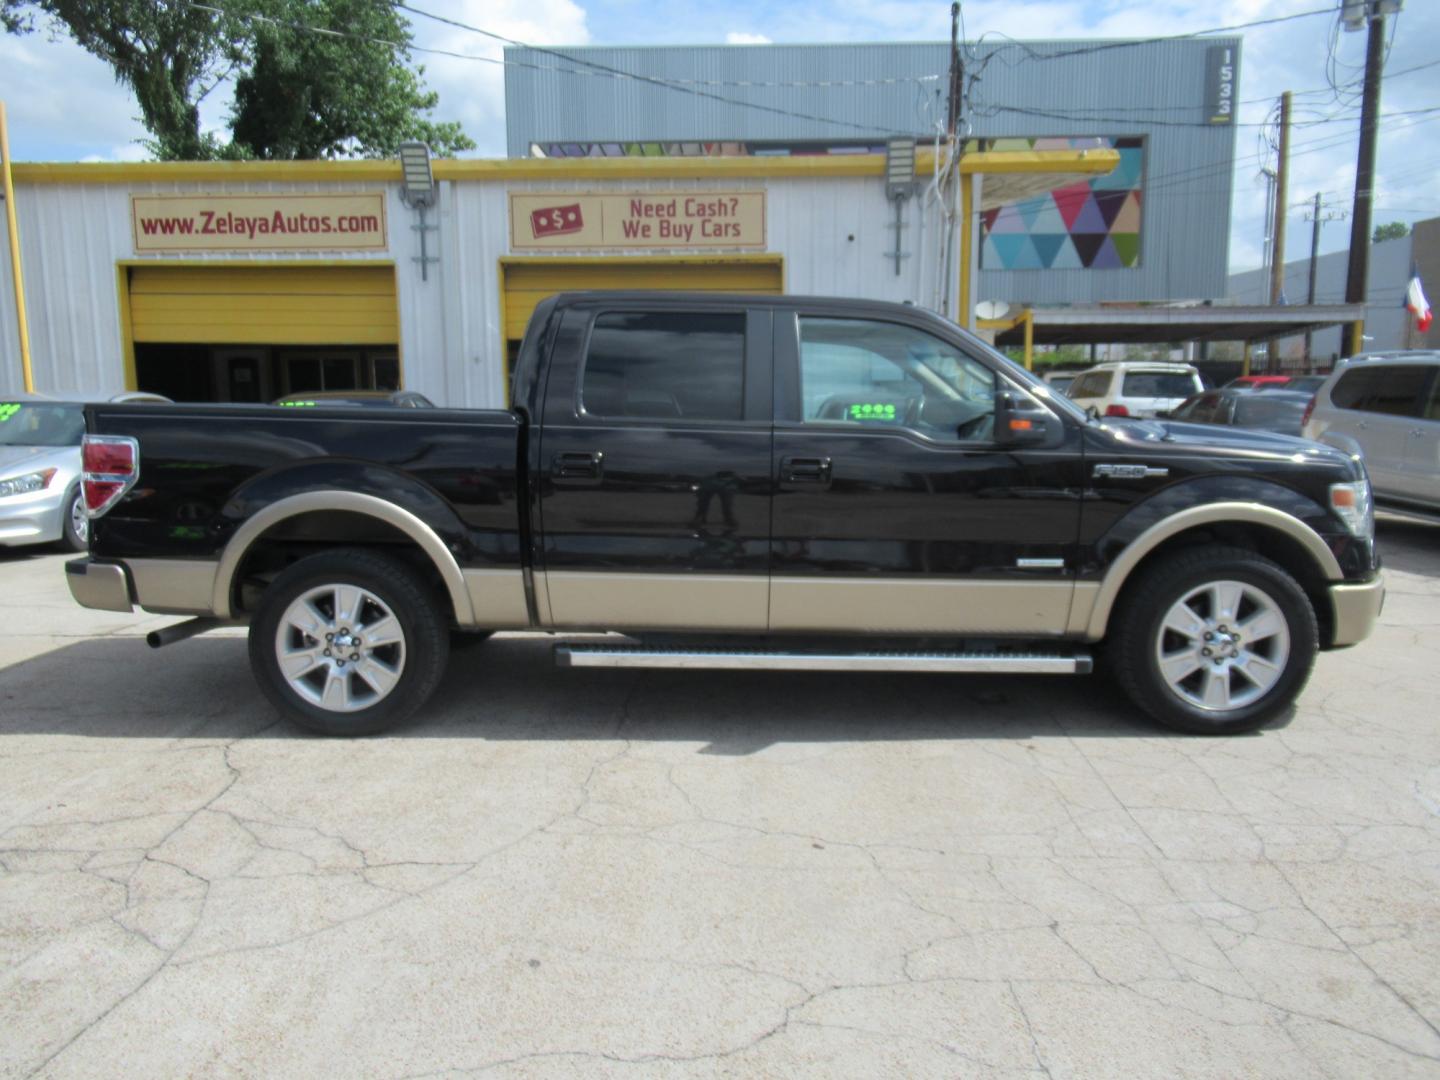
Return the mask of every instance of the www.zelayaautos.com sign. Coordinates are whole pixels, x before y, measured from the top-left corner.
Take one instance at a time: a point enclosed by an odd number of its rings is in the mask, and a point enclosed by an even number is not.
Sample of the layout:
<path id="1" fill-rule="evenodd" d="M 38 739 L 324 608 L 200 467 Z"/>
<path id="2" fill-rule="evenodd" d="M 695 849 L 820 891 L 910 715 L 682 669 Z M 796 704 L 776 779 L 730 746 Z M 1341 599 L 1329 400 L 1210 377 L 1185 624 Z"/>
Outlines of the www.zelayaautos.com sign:
<path id="1" fill-rule="evenodd" d="M 137 195 L 131 197 L 132 229 L 136 253 L 218 251 L 375 250 L 387 248 L 384 194 L 376 192 L 341 194 L 306 193 L 292 194 Z"/>

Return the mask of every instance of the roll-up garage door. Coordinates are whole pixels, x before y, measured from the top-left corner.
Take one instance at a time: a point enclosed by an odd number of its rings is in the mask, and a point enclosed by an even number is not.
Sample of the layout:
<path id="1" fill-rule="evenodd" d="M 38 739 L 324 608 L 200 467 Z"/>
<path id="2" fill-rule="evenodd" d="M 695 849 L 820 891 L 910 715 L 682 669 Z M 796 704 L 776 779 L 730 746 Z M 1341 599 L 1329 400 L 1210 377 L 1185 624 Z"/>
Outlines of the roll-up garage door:
<path id="1" fill-rule="evenodd" d="M 547 259 L 530 262 L 504 262 L 503 270 L 505 338 L 511 342 L 521 339 L 533 310 L 540 301 L 554 293 L 576 290 L 612 289 L 704 291 L 779 294 L 783 292 L 783 269 L 779 255 L 772 260 L 728 260 L 644 261 L 624 262 Z"/>
<path id="2" fill-rule="evenodd" d="M 400 342 L 394 271 L 390 266 L 258 267 L 131 267 L 129 274 L 131 334 L 136 343 L 172 343 L 290 345 L 394 345 Z"/>

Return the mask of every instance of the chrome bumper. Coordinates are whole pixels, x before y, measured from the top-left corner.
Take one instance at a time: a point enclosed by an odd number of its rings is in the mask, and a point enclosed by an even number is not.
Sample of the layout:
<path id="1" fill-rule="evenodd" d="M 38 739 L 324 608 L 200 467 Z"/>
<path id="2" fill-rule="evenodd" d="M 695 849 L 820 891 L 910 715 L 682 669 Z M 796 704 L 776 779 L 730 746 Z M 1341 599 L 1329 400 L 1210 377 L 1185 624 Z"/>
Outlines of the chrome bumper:
<path id="1" fill-rule="evenodd" d="M 1333 609 L 1333 634 L 1330 647 L 1337 648 L 1356 644 L 1371 635 L 1382 609 L 1385 593 L 1383 577 L 1378 574 L 1373 581 L 1361 584 L 1338 584 L 1330 586 Z"/>
<path id="2" fill-rule="evenodd" d="M 98 563 L 85 557 L 68 561 L 65 565 L 66 579 L 71 593 L 76 602 L 87 608 L 128 613 L 133 611 L 130 583 L 124 567 L 116 564 Z"/>

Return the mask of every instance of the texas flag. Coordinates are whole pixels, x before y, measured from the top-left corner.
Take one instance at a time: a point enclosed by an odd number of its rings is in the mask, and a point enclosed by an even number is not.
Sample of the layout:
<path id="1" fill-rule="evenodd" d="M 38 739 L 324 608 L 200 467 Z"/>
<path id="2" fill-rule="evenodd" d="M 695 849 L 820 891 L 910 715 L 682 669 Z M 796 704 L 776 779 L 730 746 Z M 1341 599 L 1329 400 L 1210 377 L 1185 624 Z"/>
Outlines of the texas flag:
<path id="1" fill-rule="evenodd" d="M 1423 333 L 1428 331 L 1432 323 L 1433 315 L 1430 305 L 1424 294 L 1418 268 L 1412 266 L 1412 272 L 1405 295 L 1405 308 L 1416 317 L 1418 330 Z"/>

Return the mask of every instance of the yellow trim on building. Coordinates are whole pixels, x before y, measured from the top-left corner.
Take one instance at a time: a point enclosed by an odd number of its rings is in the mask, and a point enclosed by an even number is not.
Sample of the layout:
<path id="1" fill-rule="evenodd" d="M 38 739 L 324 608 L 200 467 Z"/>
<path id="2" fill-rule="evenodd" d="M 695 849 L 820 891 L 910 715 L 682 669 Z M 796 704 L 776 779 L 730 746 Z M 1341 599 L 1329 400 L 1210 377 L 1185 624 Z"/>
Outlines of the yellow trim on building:
<path id="1" fill-rule="evenodd" d="M 435 159 L 433 167 L 436 180 L 473 181 L 655 179 L 692 179 L 883 176 L 886 167 L 884 154 L 857 155 L 808 155 L 788 157 Z M 15 182 L 34 184 L 134 184 L 190 182 L 220 183 L 273 182 L 388 183 L 402 179 L 398 160 L 309 160 L 303 161 L 89 163 L 15 163 L 13 173 Z M 1116 150 L 981 151 L 962 156 L 960 173 L 1069 173 L 1077 175 L 1105 174 L 1120 162 Z M 922 148 L 917 155 L 917 174 L 924 176 L 933 169 L 933 150 Z"/>

